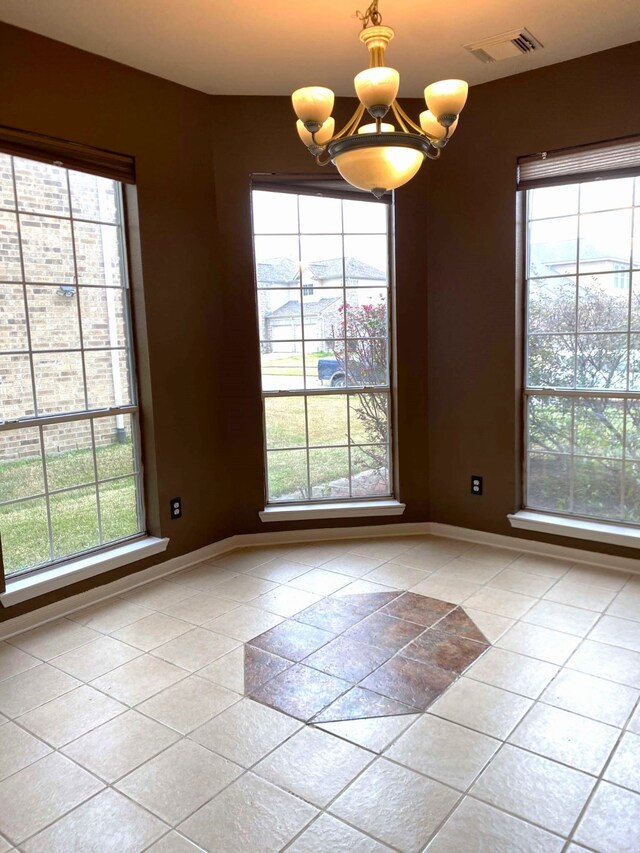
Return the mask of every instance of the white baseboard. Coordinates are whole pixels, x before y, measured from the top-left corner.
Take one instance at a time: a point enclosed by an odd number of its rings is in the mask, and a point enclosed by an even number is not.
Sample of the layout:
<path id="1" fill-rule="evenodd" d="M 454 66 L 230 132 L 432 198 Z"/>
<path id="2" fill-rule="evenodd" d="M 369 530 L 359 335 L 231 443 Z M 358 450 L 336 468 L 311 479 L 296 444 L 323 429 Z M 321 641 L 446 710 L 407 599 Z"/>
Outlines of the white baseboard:
<path id="1" fill-rule="evenodd" d="M 196 564 L 222 555 L 236 549 L 279 544 L 321 542 L 336 540 L 421 535 L 429 534 L 508 549 L 520 552 L 559 558 L 615 570 L 640 574 L 640 560 L 595 553 L 579 549 L 432 522 L 421 522 L 334 528 L 265 532 L 232 536 L 184 555 L 170 559 L 117 580 L 0 623 L 0 640 L 34 628 L 147 583 L 167 576 Z"/>

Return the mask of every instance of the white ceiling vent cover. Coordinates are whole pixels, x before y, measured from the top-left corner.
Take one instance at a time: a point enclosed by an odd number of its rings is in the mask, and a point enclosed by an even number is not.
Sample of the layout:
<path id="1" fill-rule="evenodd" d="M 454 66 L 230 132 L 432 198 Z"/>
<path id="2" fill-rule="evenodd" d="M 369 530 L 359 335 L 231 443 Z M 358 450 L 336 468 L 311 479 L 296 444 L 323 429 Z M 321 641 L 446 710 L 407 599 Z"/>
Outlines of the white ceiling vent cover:
<path id="1" fill-rule="evenodd" d="M 491 63 L 541 50 L 543 46 L 525 27 L 494 36 L 463 46 L 483 63 Z"/>

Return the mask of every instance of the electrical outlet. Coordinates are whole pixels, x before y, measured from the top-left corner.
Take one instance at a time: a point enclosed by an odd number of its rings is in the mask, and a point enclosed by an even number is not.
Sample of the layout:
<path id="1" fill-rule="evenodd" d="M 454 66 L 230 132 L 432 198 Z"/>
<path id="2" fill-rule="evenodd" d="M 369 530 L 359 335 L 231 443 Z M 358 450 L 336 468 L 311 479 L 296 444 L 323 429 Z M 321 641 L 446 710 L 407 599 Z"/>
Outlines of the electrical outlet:
<path id="1" fill-rule="evenodd" d="M 471 475 L 471 495 L 481 496 L 483 493 L 483 477 L 479 475 Z"/>
<path id="2" fill-rule="evenodd" d="M 180 497 L 170 499 L 170 513 L 172 519 L 178 519 L 182 517 L 182 503 Z"/>

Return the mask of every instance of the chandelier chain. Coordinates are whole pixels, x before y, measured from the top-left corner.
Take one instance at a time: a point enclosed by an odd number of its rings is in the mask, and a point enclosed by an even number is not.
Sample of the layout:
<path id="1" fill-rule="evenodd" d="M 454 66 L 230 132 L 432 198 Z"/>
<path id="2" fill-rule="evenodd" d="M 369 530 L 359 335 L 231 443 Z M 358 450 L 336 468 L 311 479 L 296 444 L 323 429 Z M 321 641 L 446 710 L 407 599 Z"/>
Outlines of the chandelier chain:
<path id="1" fill-rule="evenodd" d="M 378 4 L 379 0 L 372 0 L 371 4 L 364 13 L 357 10 L 355 14 L 357 19 L 362 20 L 363 28 L 364 29 L 371 25 L 378 26 L 382 24 L 382 16 L 378 9 Z"/>

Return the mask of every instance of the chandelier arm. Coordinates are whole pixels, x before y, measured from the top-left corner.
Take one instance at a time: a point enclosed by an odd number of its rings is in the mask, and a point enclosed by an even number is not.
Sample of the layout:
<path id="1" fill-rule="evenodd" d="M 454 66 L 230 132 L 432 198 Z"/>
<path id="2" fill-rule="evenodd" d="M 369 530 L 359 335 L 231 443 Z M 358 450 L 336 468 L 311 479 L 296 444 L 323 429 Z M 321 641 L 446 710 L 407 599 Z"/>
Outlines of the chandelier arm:
<path id="1" fill-rule="evenodd" d="M 316 161 L 317 165 L 322 166 L 326 166 L 331 162 L 331 158 L 328 152 L 328 148 L 324 148 L 316 157 Z"/>
<path id="2" fill-rule="evenodd" d="M 364 114 L 365 108 L 361 103 L 345 126 L 337 133 L 334 136 L 327 145 L 336 140 L 341 138 L 346 135 L 352 135 Z"/>
<path id="3" fill-rule="evenodd" d="M 442 153 L 442 149 L 438 148 L 433 148 L 433 145 L 432 148 L 434 153 L 431 153 L 431 151 L 427 152 L 425 155 L 428 159 L 435 160 L 439 159 L 440 158 Z"/>
<path id="4" fill-rule="evenodd" d="M 391 109 L 402 129 L 406 133 L 410 133 L 409 127 L 407 125 L 404 120 L 398 104 L 396 100 L 394 100 L 391 105 Z"/>
<path id="5" fill-rule="evenodd" d="M 431 137 L 423 131 L 421 127 L 414 123 L 404 110 L 396 100 L 392 103 L 392 108 L 395 106 L 394 112 L 397 117 L 398 113 L 399 113 L 407 124 L 416 132 L 423 136 Z"/>

